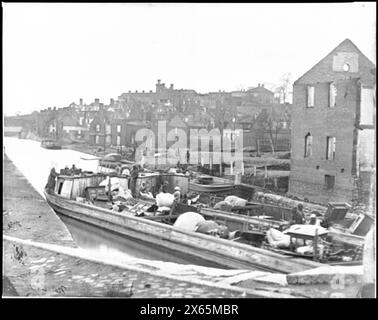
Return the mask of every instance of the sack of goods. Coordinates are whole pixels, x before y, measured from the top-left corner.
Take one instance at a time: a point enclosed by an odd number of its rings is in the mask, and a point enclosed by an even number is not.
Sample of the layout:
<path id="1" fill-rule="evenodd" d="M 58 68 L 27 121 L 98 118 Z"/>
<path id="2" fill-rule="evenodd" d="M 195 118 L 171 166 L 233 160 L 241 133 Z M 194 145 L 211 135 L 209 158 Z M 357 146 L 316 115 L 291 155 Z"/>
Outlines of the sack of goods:
<path id="1" fill-rule="evenodd" d="M 148 199 L 152 199 L 150 200 L 154 199 L 154 198 L 151 192 L 144 192 L 146 193 L 140 192 L 140 196 L 143 198 Z"/>
<path id="2" fill-rule="evenodd" d="M 269 243 L 272 247 L 277 248 L 288 248 L 290 245 L 290 236 L 283 233 L 278 230 L 274 229 L 275 228 L 270 228 L 267 233 L 266 236 Z"/>
<path id="3" fill-rule="evenodd" d="M 109 180 L 110 178 L 110 186 L 111 190 L 110 191 L 113 191 L 119 189 L 120 185 L 119 179 L 116 177 L 110 177 L 112 178 L 107 177 L 106 179 L 99 183 L 100 186 L 105 186 L 106 193 L 107 192 L 109 191 Z"/>
<path id="4" fill-rule="evenodd" d="M 233 206 L 238 206 L 242 207 L 246 206 L 246 205 L 248 201 L 244 199 L 240 198 L 236 196 L 228 196 L 223 200 L 229 203 Z"/>
<path id="5" fill-rule="evenodd" d="M 230 212 L 232 207 L 232 206 L 229 202 L 223 201 L 221 201 L 216 204 L 215 205 L 213 209 L 218 210 Z"/>
<path id="6" fill-rule="evenodd" d="M 174 224 L 175 227 L 189 231 L 195 231 L 197 227 L 200 223 L 205 222 L 205 218 L 201 215 L 199 213 L 193 212 L 188 212 L 181 214 L 177 219 Z"/>
<path id="7" fill-rule="evenodd" d="M 311 255 L 314 253 L 314 249 L 313 244 L 309 244 L 311 245 L 302 246 L 297 248 L 296 251 L 297 253 L 305 255 Z M 320 244 L 318 244 L 317 247 L 317 251 L 319 256 L 323 255 L 324 249 L 324 245 Z"/>
<path id="8" fill-rule="evenodd" d="M 126 201 L 130 199 L 133 199 L 133 197 L 130 190 L 128 188 L 127 190 L 119 189 L 119 192 L 115 195 L 113 196 L 113 200 L 116 201 Z"/>
<path id="9" fill-rule="evenodd" d="M 208 234 L 221 237 L 227 239 L 229 236 L 229 231 L 227 227 L 222 225 L 220 225 L 213 221 L 205 221 L 198 223 L 197 227 L 195 231 L 201 233 Z"/>
<path id="10" fill-rule="evenodd" d="M 156 203 L 158 207 L 171 207 L 175 199 L 173 194 L 167 193 L 158 193 L 160 194 L 156 195 Z"/>

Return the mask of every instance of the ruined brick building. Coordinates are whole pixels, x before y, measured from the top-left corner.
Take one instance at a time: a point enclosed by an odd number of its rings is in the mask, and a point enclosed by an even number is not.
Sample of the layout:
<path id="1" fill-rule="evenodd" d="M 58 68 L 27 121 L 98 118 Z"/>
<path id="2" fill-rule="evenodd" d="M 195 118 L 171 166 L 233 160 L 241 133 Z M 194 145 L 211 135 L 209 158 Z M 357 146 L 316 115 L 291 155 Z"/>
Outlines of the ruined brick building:
<path id="1" fill-rule="evenodd" d="M 372 197 L 375 173 L 375 65 L 347 38 L 324 58 L 295 82 L 293 88 L 292 132 L 291 139 L 292 150 L 289 194 L 324 204 L 331 201 L 342 201 L 351 204 L 362 203 L 367 204 Z"/>

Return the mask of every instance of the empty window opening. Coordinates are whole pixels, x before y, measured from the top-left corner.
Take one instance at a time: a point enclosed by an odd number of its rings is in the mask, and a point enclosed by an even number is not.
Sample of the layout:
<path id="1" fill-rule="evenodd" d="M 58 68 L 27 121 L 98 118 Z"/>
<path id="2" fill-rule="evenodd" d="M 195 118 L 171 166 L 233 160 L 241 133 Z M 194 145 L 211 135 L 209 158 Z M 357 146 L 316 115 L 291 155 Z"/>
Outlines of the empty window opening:
<path id="1" fill-rule="evenodd" d="M 337 89 L 334 83 L 330 83 L 329 88 L 329 107 L 332 108 L 336 106 Z"/>
<path id="2" fill-rule="evenodd" d="M 307 133 L 306 137 L 305 135 L 305 148 L 304 157 L 310 157 L 312 154 L 312 137 L 310 133 Z"/>
<path id="3" fill-rule="evenodd" d="M 328 136 L 327 139 L 327 144 L 326 159 L 329 160 L 334 160 L 335 158 L 336 138 L 334 137 Z"/>
<path id="4" fill-rule="evenodd" d="M 61 194 L 62 189 L 63 185 L 63 182 L 60 182 L 58 188 L 58 194 Z"/>
<path id="5" fill-rule="evenodd" d="M 314 86 L 308 86 L 307 89 L 307 107 L 314 107 L 315 88 Z"/>
<path id="6" fill-rule="evenodd" d="M 332 190 L 334 188 L 335 182 L 335 176 L 329 175 L 325 175 L 325 188 L 328 190 Z"/>

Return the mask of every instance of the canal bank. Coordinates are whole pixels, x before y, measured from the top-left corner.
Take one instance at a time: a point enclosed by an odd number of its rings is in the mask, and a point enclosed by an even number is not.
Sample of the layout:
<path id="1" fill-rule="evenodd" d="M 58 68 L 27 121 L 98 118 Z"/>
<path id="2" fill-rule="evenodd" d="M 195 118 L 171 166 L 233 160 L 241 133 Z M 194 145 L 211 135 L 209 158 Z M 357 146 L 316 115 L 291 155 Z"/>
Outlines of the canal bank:
<path id="1" fill-rule="evenodd" d="M 24 176 L 10 160 L 8 156 L 4 154 L 3 163 L 3 235 L 9 235 L 15 237 L 48 243 L 76 247 L 76 245 L 70 233 L 67 228 L 42 197 L 32 186 Z"/>

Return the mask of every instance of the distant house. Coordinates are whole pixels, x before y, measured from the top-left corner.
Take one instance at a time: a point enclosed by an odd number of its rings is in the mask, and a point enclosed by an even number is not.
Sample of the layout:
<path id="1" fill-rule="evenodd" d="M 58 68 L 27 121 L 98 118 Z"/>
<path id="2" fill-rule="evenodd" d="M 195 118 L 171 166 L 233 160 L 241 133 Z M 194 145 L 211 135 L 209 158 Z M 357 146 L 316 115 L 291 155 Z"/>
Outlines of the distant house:
<path id="1" fill-rule="evenodd" d="M 35 113 L 28 115 L 12 116 L 4 117 L 4 123 L 3 121 L 4 129 L 4 136 L 20 136 L 22 132 L 23 133 L 30 132 L 34 132 L 34 134 L 37 130 L 37 124 L 38 120 L 37 113 Z"/>
<path id="2" fill-rule="evenodd" d="M 272 104 L 274 101 L 274 92 L 273 92 L 269 90 L 264 87 L 264 84 L 258 84 L 258 87 L 252 88 L 246 91 L 246 95 L 245 96 L 247 101 L 250 102 L 255 102 L 263 104 Z"/>
<path id="3" fill-rule="evenodd" d="M 148 128 L 151 126 L 146 122 L 127 118 L 122 112 L 121 110 L 111 112 L 103 109 L 99 111 L 90 124 L 89 135 L 89 144 L 102 147 L 107 146 L 120 147 L 134 147 L 143 142 L 141 141 L 137 141 L 137 133 L 139 129 Z"/>
<path id="4" fill-rule="evenodd" d="M 61 116 L 59 120 L 61 124 L 62 128 L 62 134 L 65 136 L 76 139 L 84 139 L 86 132 L 90 130 L 84 125 L 80 125 L 78 117 L 78 114 L 65 114 Z"/>
<path id="5" fill-rule="evenodd" d="M 3 133 L 4 131 L 4 136 L 9 137 L 21 137 L 21 133 L 23 130 L 24 129 L 20 126 L 4 126 Z"/>
<path id="6" fill-rule="evenodd" d="M 119 103 L 123 105 L 125 110 L 131 111 L 130 116 L 135 120 L 149 120 L 166 118 L 166 115 L 179 112 L 184 112 L 191 109 L 199 108 L 200 102 L 198 95 L 194 90 L 188 89 L 175 89 L 173 83 L 168 87 L 159 80 L 158 80 L 155 86 L 155 91 L 134 91 L 136 92 L 129 91 L 126 93 L 122 93 L 118 98 Z M 154 112 L 154 116 L 150 115 Z"/>
<path id="7" fill-rule="evenodd" d="M 146 128 L 146 123 L 141 121 L 135 120 L 130 120 L 117 118 L 111 121 L 111 145 L 118 147 L 134 147 L 143 141 L 137 141 L 137 133 L 139 129 Z"/>
<path id="8" fill-rule="evenodd" d="M 371 197 L 370 188 L 374 174 L 375 162 L 375 66 L 356 46 L 352 41 L 346 39 L 294 83 L 294 100 L 292 114 L 292 139 L 291 170 L 289 188 L 291 194 L 314 201 L 324 203 L 331 201 L 339 201 L 352 203 L 365 202 Z"/>
<path id="9" fill-rule="evenodd" d="M 88 137 L 89 141 L 88 141 L 90 145 L 101 146 L 111 146 L 111 126 L 109 116 L 106 111 L 102 109 L 94 117 L 90 124 L 89 133 Z"/>

